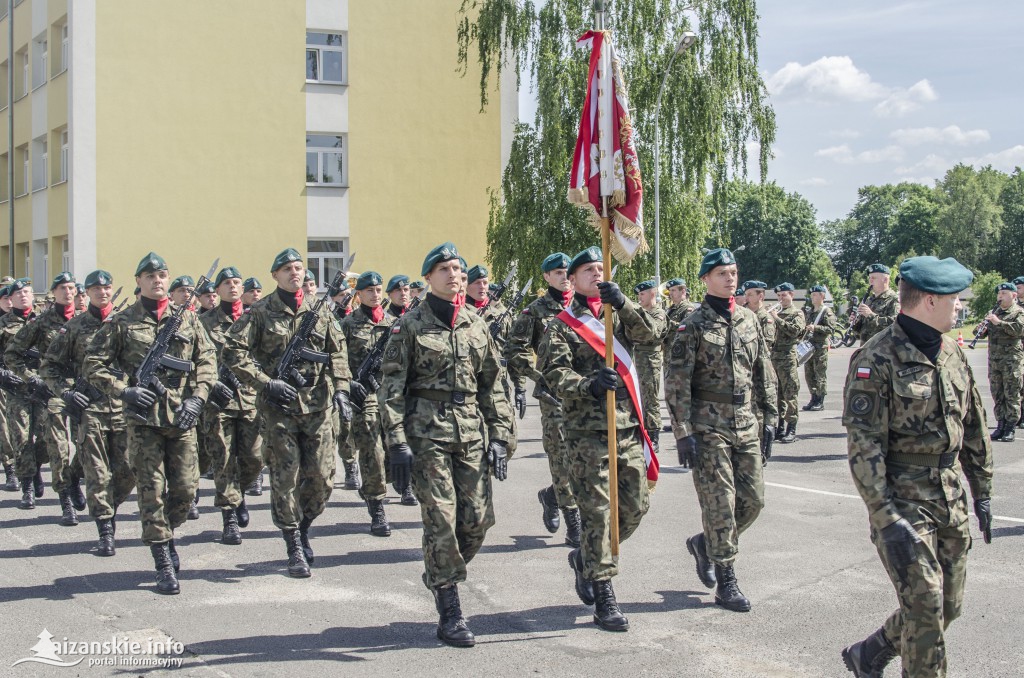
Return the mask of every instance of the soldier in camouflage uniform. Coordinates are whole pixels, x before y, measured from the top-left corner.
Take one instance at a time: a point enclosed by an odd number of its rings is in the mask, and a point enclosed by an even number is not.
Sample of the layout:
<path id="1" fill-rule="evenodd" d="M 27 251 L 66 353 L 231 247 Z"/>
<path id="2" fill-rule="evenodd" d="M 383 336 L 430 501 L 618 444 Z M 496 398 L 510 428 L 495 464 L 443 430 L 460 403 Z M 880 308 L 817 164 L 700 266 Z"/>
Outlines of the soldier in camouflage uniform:
<path id="1" fill-rule="evenodd" d="M 963 350 L 943 334 L 953 327 L 959 292 L 969 285 L 974 275 L 952 258 L 916 257 L 905 260 L 900 268 L 900 298 L 903 310 L 894 324 L 877 334 L 853 355 L 846 381 L 843 423 L 848 433 L 849 469 L 868 510 L 871 539 L 897 593 L 899 607 L 874 634 L 842 651 L 847 668 L 859 677 L 879 677 L 892 657 L 901 655 L 904 677 L 946 676 L 947 662 L 944 630 L 961 614 L 968 552 L 972 543 L 968 520 L 968 500 L 960 474 L 967 477 L 984 540 L 991 541 L 991 493 L 993 462 L 981 398 Z"/>
<path id="2" fill-rule="evenodd" d="M 76 295 L 74 301 L 75 313 L 78 314 L 83 313 L 87 310 L 89 302 L 89 298 L 86 292 L 85 286 L 81 283 L 76 283 Z"/>
<path id="3" fill-rule="evenodd" d="M 90 301 L 85 312 L 77 315 L 66 323 L 43 357 L 40 374 L 52 391 L 59 394 L 72 421 L 78 416 L 75 443 L 77 456 L 83 468 L 89 512 L 95 521 L 99 536 L 97 555 L 107 557 L 115 555 L 116 516 L 119 507 L 129 496 L 136 483 L 135 474 L 128 457 L 126 425 L 120 399 L 107 396 L 84 380 L 84 362 L 93 337 L 110 317 L 113 307 L 111 302 L 113 277 L 106 271 L 96 269 L 85 278 L 86 293 Z"/>
<path id="4" fill-rule="evenodd" d="M 410 302 L 410 289 L 408 276 L 399 274 L 392 277 L 388 282 L 384 290 L 389 302 L 386 311 L 389 316 L 396 319 L 401 317 L 407 310 Z"/>
<path id="5" fill-rule="evenodd" d="M 744 295 L 747 302 L 746 308 L 755 314 L 762 331 L 762 335 L 770 357 L 776 338 L 776 324 L 765 303 L 767 285 L 764 281 L 748 280 L 743 283 Z M 767 464 L 771 457 L 774 435 L 767 437 L 763 435 L 766 423 L 764 411 L 757 402 L 753 403 L 758 423 L 758 434 L 761 441 L 762 463 Z M 775 374 L 774 367 L 769 359 L 772 379 L 777 384 L 777 378 Z"/>
<path id="6" fill-rule="evenodd" d="M 779 424 L 775 433 L 778 442 L 789 443 L 796 441 L 796 428 L 798 417 L 798 408 L 799 378 L 796 345 L 802 339 L 805 329 L 805 321 L 802 312 L 793 306 L 794 286 L 786 281 L 775 288 L 781 307 L 770 312 L 776 327 L 776 336 L 771 355 L 773 365 L 777 378 L 779 404 L 778 409 Z"/>
<path id="7" fill-rule="evenodd" d="M 195 289 L 195 281 L 190 275 L 183 275 L 175 278 L 171 281 L 168 291 L 171 303 L 177 306 L 188 304 L 188 310 L 198 313 L 201 309 L 197 307 L 197 302 L 199 291 Z M 201 477 L 212 477 L 211 460 L 207 447 L 204 432 L 208 426 L 202 413 L 197 428 L 196 441 L 199 470 Z M 195 495 L 190 503 L 187 514 L 187 520 L 197 520 L 200 514 L 198 509 L 199 489 L 197 483 Z"/>
<path id="8" fill-rule="evenodd" d="M 221 356 L 224 363 L 242 382 L 257 391 L 257 407 L 264 419 L 265 460 L 270 468 L 271 490 L 271 512 L 274 524 L 282 531 L 287 550 L 289 576 L 303 578 L 311 576 L 309 565 L 314 555 L 307 535 L 311 524 L 324 510 L 333 488 L 335 468 L 334 449 L 337 433 L 333 410 L 337 410 L 337 419 L 348 427 L 352 418 L 349 390 L 350 373 L 344 336 L 339 322 L 325 309 L 319 314 L 306 348 L 321 353 L 323 362 L 298 359 L 295 368 L 300 378 L 278 378 L 277 369 L 282 355 L 307 314 L 312 312 L 314 299 L 305 296 L 302 289 L 305 270 L 302 257 L 295 249 L 287 248 L 275 258 L 270 271 L 279 286 L 232 325 L 227 334 Z"/>
<path id="9" fill-rule="evenodd" d="M 240 529 L 248 526 L 250 519 L 243 490 L 251 485 L 261 475 L 263 464 L 261 449 L 260 421 L 256 411 L 256 394 L 253 389 L 242 384 L 224 364 L 220 354 L 231 326 L 243 315 L 241 296 L 243 287 L 243 280 L 237 268 L 230 266 L 221 270 L 213 283 L 219 299 L 218 305 L 201 316 L 200 320 L 213 342 L 219 361 L 218 379 L 213 385 L 208 406 L 204 413 L 206 447 L 210 455 L 216 490 L 215 505 L 221 510 L 223 526 L 221 542 L 227 545 L 239 545 L 242 540 Z"/>
<path id="10" fill-rule="evenodd" d="M 643 312 L 650 317 L 649 323 L 654 327 L 657 336 L 655 341 L 635 341 L 634 346 L 633 359 L 641 383 L 642 399 L 645 410 L 645 426 L 657 451 L 661 426 L 660 404 L 661 400 L 661 380 L 664 361 L 663 343 L 667 332 L 667 315 L 658 298 L 659 290 L 654 280 L 647 280 L 635 286 L 634 291 L 638 296 L 638 304 Z"/>
<path id="11" fill-rule="evenodd" d="M 500 300 L 490 298 L 488 269 L 480 264 L 469 269 L 467 279 L 466 306 L 475 309 L 486 322 L 488 327 L 504 313 L 506 308 Z M 506 315 L 501 321 L 501 326 L 495 338 L 499 352 L 503 351 L 504 347 L 512 322 L 510 315 Z"/>
<path id="12" fill-rule="evenodd" d="M 309 269 L 305 269 L 302 287 L 303 292 L 308 298 L 312 299 L 316 297 L 318 286 L 316 278 L 313 272 Z"/>
<path id="13" fill-rule="evenodd" d="M 858 316 L 855 320 L 858 336 L 862 345 L 870 338 L 892 324 L 899 313 L 900 307 L 898 295 L 890 287 L 890 268 L 880 263 L 874 263 L 867 268 L 870 287 L 869 294 L 861 303 L 858 308 Z"/>
<path id="14" fill-rule="evenodd" d="M 804 318 L 806 323 L 805 338 L 813 344 L 814 350 L 811 356 L 804 365 L 804 372 L 811 399 L 802 409 L 806 411 L 820 411 L 824 409 L 824 398 L 827 392 L 827 373 L 828 359 L 831 337 L 838 321 L 832 309 L 825 305 L 826 288 L 822 285 L 816 285 L 809 289 L 811 303 L 804 306 Z"/>
<path id="15" fill-rule="evenodd" d="M 427 293 L 426 284 L 420 280 L 410 282 L 409 286 L 410 298 L 410 303 L 418 298 L 419 298 Z"/>
<path id="16" fill-rule="evenodd" d="M 773 434 L 769 423 L 759 435 L 756 411 L 760 408 L 769 422 L 775 420 L 777 396 L 767 347 L 756 315 L 733 302 L 738 277 L 736 261 L 731 251 L 721 248 L 706 253 L 698 275 L 708 288 L 704 303 L 679 326 L 669 361 L 669 375 L 666 381 L 666 401 L 675 412 L 683 436 L 676 440 L 680 461 L 688 459 L 694 469 L 693 478 L 701 509 L 703 531 L 687 539 L 687 549 L 695 559 L 698 577 L 707 588 L 716 587 L 715 603 L 735 612 L 749 612 L 751 605 L 738 586 L 734 565 L 739 553 L 739 536 L 755 522 L 764 505 L 761 440 L 771 441 Z"/>
<path id="17" fill-rule="evenodd" d="M 360 491 L 362 487 L 362 477 L 358 462 L 356 449 L 352 435 L 351 423 L 342 422 L 339 417 L 335 415 L 334 422 L 336 433 L 336 440 L 339 458 L 341 459 L 344 472 L 344 489 Z M 356 293 L 349 285 L 349 279 L 354 286 L 356 276 L 353 274 L 332 298 L 333 306 L 332 313 L 340 324 L 358 308 Z"/>
<path id="18" fill-rule="evenodd" d="M 537 492 L 542 508 L 542 521 L 548 532 L 554 534 L 560 527 L 559 510 L 564 517 L 566 526 L 565 544 L 579 548 L 581 536 L 581 522 L 579 510 L 569 484 L 569 465 L 561 403 L 552 393 L 537 368 L 535 355 L 548 325 L 555 316 L 563 310 L 572 297 L 572 286 L 567 273 L 569 257 L 563 253 L 557 252 L 546 257 L 541 264 L 542 275 L 548 286 L 546 293 L 530 303 L 516 319 L 509 334 L 504 353 L 509 374 L 515 387 L 516 407 L 522 411 L 525 407 L 526 380 L 532 380 L 535 384 L 533 395 L 540 404 L 543 447 L 547 456 L 552 483 Z"/>
<path id="19" fill-rule="evenodd" d="M 180 591 L 175 572 L 179 566 L 174 545 L 174 530 L 185 522 L 189 505 L 198 484 L 198 471 L 195 428 L 216 376 L 216 357 L 214 347 L 195 314 L 185 308 L 171 305 L 167 296 L 168 272 L 166 261 L 151 251 L 139 262 L 135 278 L 141 289 L 141 300 L 102 325 L 91 340 L 84 362 L 84 377 L 110 398 L 119 397 L 123 402 L 126 416 L 129 455 L 135 471 L 143 542 L 150 546 L 157 571 L 157 593 L 176 594 Z M 170 340 L 166 355 L 183 363 L 184 370 L 162 368 L 157 373 L 163 388 L 135 383 L 135 372 L 140 367 L 162 328 L 176 315 L 182 321 Z"/>
<path id="20" fill-rule="evenodd" d="M 1016 292 L 1016 303 L 1024 309 L 1024 276 L 1019 276 L 1012 281 L 1014 284 Z M 1022 407 L 1021 416 L 1019 417 L 1016 425 L 1018 429 L 1024 429 L 1024 407 Z M 1022 380 L 1021 398 L 1021 402 L 1024 403 L 1024 380 Z"/>
<path id="21" fill-rule="evenodd" d="M 569 553 L 569 563 L 575 573 L 577 594 L 586 605 L 595 605 L 594 622 L 607 631 L 627 631 L 630 624 L 618 606 L 611 580 L 619 571 L 611 552 L 611 532 L 609 504 L 608 429 L 606 400 L 609 390 L 615 394 L 618 489 L 618 522 L 620 541 L 624 541 L 634 533 L 649 508 L 648 483 L 642 431 L 644 412 L 637 412 L 622 376 L 613 368 L 605 367 L 605 358 L 559 315 L 550 322 L 538 352 L 538 368 L 547 384 L 561 400 L 570 470 L 570 485 L 581 513 L 583 533 L 581 547 Z M 612 305 L 614 337 L 631 354 L 635 341 L 653 342 L 661 337 L 648 314 L 640 312 L 612 282 L 602 282 L 604 273 L 601 249 L 591 247 L 574 256 L 567 270 L 576 293 L 565 312 L 584 321 L 604 318 L 601 303 Z"/>
<path id="22" fill-rule="evenodd" d="M 42 446 L 49 459 L 52 489 L 59 495 L 62 512 L 62 525 L 78 525 L 76 510 L 86 509 L 86 499 L 81 489 L 82 469 L 80 459 L 71 456 L 68 433 L 62 414 L 62 401 L 52 393 L 38 374 L 41 358 L 74 313 L 73 303 L 76 290 L 76 281 L 70 272 L 62 272 L 54 278 L 50 288 L 55 300 L 51 307 L 33 320 L 24 324 L 7 344 L 4 353 L 4 360 L 8 368 L 26 380 L 26 389 L 12 398 L 12 410 L 9 414 L 13 449 L 18 450 L 17 475 L 22 480 L 23 508 L 32 508 L 32 496 L 28 491 L 31 480 L 38 471 L 39 459 L 37 446 Z M 30 441 L 34 438 L 36 442 L 34 447 Z M 34 423 L 35 432 L 29 430 Z"/>
<path id="23" fill-rule="evenodd" d="M 241 298 L 243 305 L 243 311 L 246 311 L 262 297 L 262 283 L 255 277 L 245 278 L 243 285 L 243 293 Z"/>
<path id="24" fill-rule="evenodd" d="M 670 355 L 671 347 L 676 335 L 676 330 L 684 318 L 698 308 L 699 304 L 691 302 L 688 298 L 688 291 L 685 281 L 680 278 L 674 278 L 667 281 L 666 286 L 670 301 L 670 305 L 666 312 L 666 331 L 663 343 L 663 356 Z M 669 410 L 670 424 L 663 428 L 663 432 L 670 432 L 677 433 L 679 429 L 670 408 Z M 668 362 L 663 360 L 663 376 L 667 376 Z M 689 467 L 684 465 L 683 470 L 688 471 Z"/>
<path id="25" fill-rule="evenodd" d="M 437 638 L 450 645 L 468 647 L 476 643 L 461 610 L 457 584 L 466 580 L 466 567 L 482 546 L 486 532 L 495 522 L 490 474 L 503 481 L 507 475 L 507 442 L 512 433 L 512 411 L 500 383 L 501 363 L 485 321 L 461 305 L 462 271 L 456 246 L 449 242 L 432 249 L 425 258 L 421 272 L 432 288 L 425 301 L 394 325 L 384 358 L 380 403 L 395 485 L 403 488 L 411 483 L 420 504 L 423 523 L 424 584 L 433 591 L 439 616 Z"/>
<path id="26" fill-rule="evenodd" d="M 20 483 L 14 470 L 15 455 L 10 440 L 7 413 L 8 393 L 3 382 L 5 378 L 5 370 L 0 367 L 0 460 L 2 460 L 6 483 L 4 489 L 11 492 L 20 490 Z M 11 310 L 10 285 L 15 280 L 9 276 L 5 276 L 0 282 L 0 326 L 2 326 L 3 319 Z M 0 349 L 0 363 L 2 363 L 2 349 Z"/>
<path id="27" fill-rule="evenodd" d="M 1016 302 L 1016 290 L 1013 283 L 1005 282 L 997 286 L 998 308 L 995 313 L 989 313 L 985 319 L 988 323 L 988 361 L 990 389 L 994 402 L 994 411 L 997 427 L 991 435 L 993 441 L 1013 442 L 1015 438 L 1015 427 L 1021 416 L 1021 395 L 1020 386 L 1024 372 L 1024 346 L 1021 341 L 1024 336 L 1024 310 Z"/>

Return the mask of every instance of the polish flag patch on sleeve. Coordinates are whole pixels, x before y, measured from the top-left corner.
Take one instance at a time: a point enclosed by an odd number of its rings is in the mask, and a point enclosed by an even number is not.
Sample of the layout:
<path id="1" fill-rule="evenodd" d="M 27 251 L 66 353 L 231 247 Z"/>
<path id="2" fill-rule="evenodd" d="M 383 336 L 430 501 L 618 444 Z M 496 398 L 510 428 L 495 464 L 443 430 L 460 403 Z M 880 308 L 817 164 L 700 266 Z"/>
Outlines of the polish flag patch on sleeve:
<path id="1" fill-rule="evenodd" d="M 868 367 L 857 367 L 856 378 L 859 379 L 871 379 L 871 369 Z"/>

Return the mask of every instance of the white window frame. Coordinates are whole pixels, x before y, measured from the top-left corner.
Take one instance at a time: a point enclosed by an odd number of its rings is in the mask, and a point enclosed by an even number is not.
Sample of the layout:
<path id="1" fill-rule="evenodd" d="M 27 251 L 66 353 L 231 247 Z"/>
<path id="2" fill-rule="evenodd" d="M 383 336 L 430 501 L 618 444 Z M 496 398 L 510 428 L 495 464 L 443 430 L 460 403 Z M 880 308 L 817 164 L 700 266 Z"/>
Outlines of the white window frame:
<path id="1" fill-rule="evenodd" d="M 67 129 L 61 131 L 60 140 L 60 170 L 59 181 L 64 182 L 68 181 L 69 158 L 69 133 Z"/>
<path id="2" fill-rule="evenodd" d="M 42 172 L 41 170 L 42 184 L 36 190 L 46 189 L 49 183 L 48 173 L 48 143 L 44 140 L 44 146 L 41 157 Z"/>
<path id="3" fill-rule="evenodd" d="M 48 65 L 48 40 L 41 41 L 41 76 L 42 80 L 41 85 L 46 83 L 48 71 L 47 69 Z"/>
<path id="4" fill-rule="evenodd" d="M 348 187 L 348 173 L 347 134 L 337 133 L 320 133 L 306 132 L 311 136 L 328 136 L 340 138 L 341 147 L 306 146 L 306 153 L 317 153 L 317 172 L 315 181 L 309 181 L 307 176 L 306 186 L 336 187 Z M 327 182 L 322 180 L 324 176 L 324 153 L 338 153 L 342 155 L 342 174 L 340 182 Z"/>
<path id="5" fill-rule="evenodd" d="M 31 167 L 30 163 L 31 151 L 30 147 L 23 148 L 23 179 L 22 186 L 23 192 L 19 195 L 25 195 L 30 193 L 31 181 Z"/>
<path id="6" fill-rule="evenodd" d="M 61 72 L 68 70 L 69 54 L 69 28 L 68 23 L 65 22 L 61 27 Z"/>
<path id="7" fill-rule="evenodd" d="M 307 83 L 334 85 L 347 85 L 347 67 L 348 63 L 347 54 L 347 33 L 343 32 L 319 31 L 308 30 L 307 33 L 341 35 L 341 46 L 332 46 L 316 44 L 310 44 L 307 40 L 306 49 L 306 56 L 308 60 L 310 51 L 316 52 L 318 78 L 314 79 L 306 78 Z M 323 56 L 324 52 L 331 52 L 340 54 L 341 60 L 341 80 L 330 80 L 324 79 Z"/>
<path id="8" fill-rule="evenodd" d="M 307 266 L 309 261 L 315 259 L 317 263 L 316 268 L 313 272 L 316 278 L 318 285 L 318 290 L 322 292 L 331 281 L 326 279 L 325 264 L 324 266 L 325 259 L 339 259 L 343 265 L 348 256 L 349 250 L 349 242 L 348 238 L 307 238 L 307 255 L 306 260 Z M 340 243 L 340 251 L 332 252 L 309 249 L 311 243 L 319 242 L 328 241 Z"/>
<path id="9" fill-rule="evenodd" d="M 65 236 L 62 240 L 62 271 L 71 271 L 71 255 L 69 247 L 69 238 Z"/>
<path id="10" fill-rule="evenodd" d="M 31 247 L 30 243 L 28 244 L 22 244 L 21 247 L 23 248 L 24 256 L 24 277 L 31 277 Z"/>
<path id="11" fill-rule="evenodd" d="M 23 62 L 22 67 L 22 73 L 23 79 L 21 96 L 26 96 L 31 91 L 30 70 L 30 64 L 31 56 L 30 51 L 27 49 L 21 53 Z"/>

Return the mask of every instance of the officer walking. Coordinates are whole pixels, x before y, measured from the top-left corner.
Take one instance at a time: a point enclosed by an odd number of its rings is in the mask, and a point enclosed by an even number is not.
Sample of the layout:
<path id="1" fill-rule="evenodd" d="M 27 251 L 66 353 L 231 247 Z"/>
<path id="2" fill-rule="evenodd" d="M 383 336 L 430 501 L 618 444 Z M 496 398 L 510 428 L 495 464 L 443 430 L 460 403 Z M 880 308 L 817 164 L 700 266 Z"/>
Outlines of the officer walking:
<path id="1" fill-rule="evenodd" d="M 773 365 L 778 381 L 778 410 L 779 424 L 775 433 L 779 442 L 790 443 L 796 441 L 796 429 L 798 417 L 798 407 L 797 400 L 799 389 L 798 361 L 796 347 L 805 332 L 805 321 L 802 313 L 793 304 L 795 287 L 790 283 L 785 282 L 774 288 L 782 308 L 770 312 L 776 326 L 776 336 L 771 355 Z"/>
<path id="2" fill-rule="evenodd" d="M 811 356 L 804 365 L 805 379 L 812 399 L 802 409 L 806 411 L 820 411 L 824 409 L 824 398 L 827 392 L 827 372 L 829 349 L 832 334 L 837 325 L 837 319 L 832 309 L 825 305 L 826 288 L 823 284 L 809 288 L 811 303 L 805 306 L 805 319 L 806 325 L 805 336 L 813 345 L 814 349 Z"/>
<path id="3" fill-rule="evenodd" d="M 1021 385 L 1024 374 L 1024 346 L 1021 341 L 1024 336 L 1024 309 L 1016 303 L 1016 289 L 1014 283 L 1004 282 L 997 286 L 998 307 L 994 313 L 988 313 L 985 318 L 988 323 L 987 333 L 989 338 L 988 361 L 990 389 L 995 405 L 994 415 L 998 425 L 991 435 L 992 441 L 1013 442 L 1015 438 L 1015 427 L 1021 416 Z"/>
<path id="4" fill-rule="evenodd" d="M 14 376 L 12 372 L 3 367 L 2 357 L 4 337 L 3 327 L 4 323 L 3 318 L 11 312 L 10 285 L 15 280 L 9 276 L 5 276 L 0 282 L 0 457 L 2 461 L 6 483 L 3 489 L 13 492 L 20 490 L 20 483 L 14 468 L 15 454 L 10 439 L 7 413 L 8 389 L 13 387 L 11 380 Z"/>

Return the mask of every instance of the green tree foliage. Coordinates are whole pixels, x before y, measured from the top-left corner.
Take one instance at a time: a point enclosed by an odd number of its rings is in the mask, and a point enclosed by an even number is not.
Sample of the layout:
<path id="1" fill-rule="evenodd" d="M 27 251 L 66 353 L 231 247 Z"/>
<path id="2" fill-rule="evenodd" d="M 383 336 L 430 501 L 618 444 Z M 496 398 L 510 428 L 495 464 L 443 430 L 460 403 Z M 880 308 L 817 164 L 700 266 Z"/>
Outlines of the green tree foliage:
<path id="1" fill-rule="evenodd" d="M 979 321 L 985 317 L 997 303 L 997 296 L 996 287 L 1004 281 L 1004 276 L 998 272 L 987 272 L 976 276 L 971 287 L 973 295 L 970 305 L 970 320 Z"/>
<path id="2" fill-rule="evenodd" d="M 1006 280 L 1010 280 L 1024 274 L 1024 174 L 1019 167 L 1005 180 L 998 202 L 1001 212 L 1002 229 L 995 248 L 989 259 L 994 269 L 1002 273 Z"/>
<path id="3" fill-rule="evenodd" d="M 941 256 L 954 256 L 963 264 L 975 270 L 989 268 L 998 257 L 994 250 L 1000 238 L 1002 229 L 1001 209 L 998 202 L 1002 187 L 1006 180 L 1006 175 L 990 167 L 977 170 L 970 165 L 959 164 L 948 170 L 938 185 L 941 201 L 941 208 L 936 224 L 940 239 Z"/>

